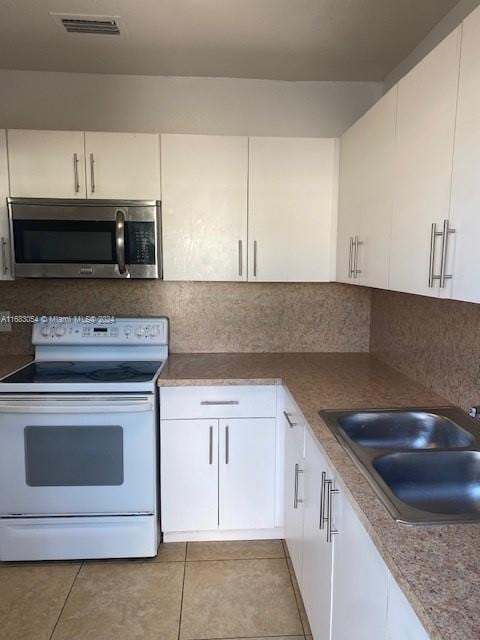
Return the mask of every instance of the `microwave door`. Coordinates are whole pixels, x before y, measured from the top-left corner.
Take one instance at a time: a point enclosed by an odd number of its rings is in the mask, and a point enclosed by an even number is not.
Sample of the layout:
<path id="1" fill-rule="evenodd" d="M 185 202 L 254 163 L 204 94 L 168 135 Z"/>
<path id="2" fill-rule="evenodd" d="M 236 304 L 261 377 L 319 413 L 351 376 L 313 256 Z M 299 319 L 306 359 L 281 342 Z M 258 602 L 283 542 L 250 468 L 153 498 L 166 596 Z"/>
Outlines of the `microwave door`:
<path id="1" fill-rule="evenodd" d="M 158 278 L 161 261 L 158 226 L 159 204 L 154 202 L 100 201 L 71 202 L 58 200 L 48 201 L 34 201 L 26 199 L 9 199 L 9 207 L 15 277 L 86 278 Z"/>

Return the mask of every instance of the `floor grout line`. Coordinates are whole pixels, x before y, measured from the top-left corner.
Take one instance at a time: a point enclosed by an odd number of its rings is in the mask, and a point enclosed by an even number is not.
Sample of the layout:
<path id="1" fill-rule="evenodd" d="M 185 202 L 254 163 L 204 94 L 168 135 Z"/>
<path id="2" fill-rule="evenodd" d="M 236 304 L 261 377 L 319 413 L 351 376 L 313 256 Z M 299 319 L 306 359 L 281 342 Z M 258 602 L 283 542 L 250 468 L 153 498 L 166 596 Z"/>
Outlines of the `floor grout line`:
<path id="1" fill-rule="evenodd" d="M 187 564 L 185 560 L 184 565 L 183 575 L 182 588 L 180 602 L 179 622 L 178 627 L 178 631 L 177 640 L 181 640 L 180 639 L 182 620 L 183 608 L 184 594 L 186 574 L 186 570 Z M 187 546 L 186 544 L 185 552 L 185 556 L 186 558 L 187 550 Z"/>
<path id="2" fill-rule="evenodd" d="M 302 609 L 298 598 L 302 595 L 297 596 L 297 591 L 295 587 L 294 581 L 296 578 L 293 573 L 293 564 L 292 562 L 292 570 L 287 559 L 286 560 L 288 573 L 289 573 L 290 580 L 292 587 L 297 608 L 304 637 L 307 636 L 307 630 L 305 627 L 302 614 Z M 304 605 L 302 601 L 302 606 L 304 610 Z"/>
<path id="3" fill-rule="evenodd" d="M 67 603 L 73 588 L 82 568 L 86 561 L 82 561 L 75 575 L 62 607 L 56 621 L 48 640 L 52 640 L 54 634 Z"/>
<path id="4" fill-rule="evenodd" d="M 284 560 L 286 559 L 284 555 L 280 556 L 266 556 L 244 557 L 233 557 L 223 558 L 219 557 L 189 560 L 186 560 L 187 563 L 202 562 L 227 561 L 237 561 L 260 560 Z"/>

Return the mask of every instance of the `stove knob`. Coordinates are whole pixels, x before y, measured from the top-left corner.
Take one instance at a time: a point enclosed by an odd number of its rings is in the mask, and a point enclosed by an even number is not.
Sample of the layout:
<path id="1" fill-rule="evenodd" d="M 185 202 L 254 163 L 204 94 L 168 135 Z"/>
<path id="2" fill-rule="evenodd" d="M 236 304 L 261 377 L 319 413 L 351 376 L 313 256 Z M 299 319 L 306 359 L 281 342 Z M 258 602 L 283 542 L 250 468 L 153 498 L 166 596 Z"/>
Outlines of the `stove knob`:
<path id="1" fill-rule="evenodd" d="M 135 334 L 139 337 L 143 336 L 144 331 L 142 327 L 138 327 L 135 331 Z"/>
<path id="2" fill-rule="evenodd" d="M 151 337 L 155 337 L 157 334 L 157 327 L 154 325 L 153 325 L 149 327 L 149 334 Z"/>
<path id="3" fill-rule="evenodd" d="M 44 325 L 41 329 L 41 335 L 44 337 L 48 337 L 50 334 L 50 328 L 48 325 Z"/>
<path id="4" fill-rule="evenodd" d="M 65 325 L 60 325 L 56 327 L 55 328 L 54 333 L 55 331 L 55 336 L 60 337 L 61 337 L 66 334 L 66 329 Z"/>

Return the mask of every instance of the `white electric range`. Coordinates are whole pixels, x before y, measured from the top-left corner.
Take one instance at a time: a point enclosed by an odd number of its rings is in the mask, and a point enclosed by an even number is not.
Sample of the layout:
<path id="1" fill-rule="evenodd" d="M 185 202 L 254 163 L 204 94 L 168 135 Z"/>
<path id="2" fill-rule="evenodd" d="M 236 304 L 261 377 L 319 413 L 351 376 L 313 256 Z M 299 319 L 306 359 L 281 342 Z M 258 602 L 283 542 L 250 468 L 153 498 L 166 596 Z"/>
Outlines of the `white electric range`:
<path id="1" fill-rule="evenodd" d="M 159 541 L 158 480 L 158 395 L 156 381 L 168 356 L 168 320 L 164 318 L 117 318 L 112 321 L 96 322 L 91 318 L 48 318 L 33 325 L 32 342 L 35 346 L 35 360 L 0 380 L 0 561 L 130 557 L 155 556 Z"/>

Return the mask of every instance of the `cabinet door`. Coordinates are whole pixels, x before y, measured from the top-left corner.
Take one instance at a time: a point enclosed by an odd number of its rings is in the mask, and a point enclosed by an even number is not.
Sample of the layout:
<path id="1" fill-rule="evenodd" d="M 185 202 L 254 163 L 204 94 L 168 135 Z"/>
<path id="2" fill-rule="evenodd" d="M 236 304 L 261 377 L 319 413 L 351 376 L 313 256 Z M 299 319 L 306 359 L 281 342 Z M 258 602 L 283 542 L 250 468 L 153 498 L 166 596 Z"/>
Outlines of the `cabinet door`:
<path id="1" fill-rule="evenodd" d="M 247 194 L 248 138 L 238 136 L 179 135 L 161 135 L 164 257 L 164 280 L 215 281 L 241 281 L 247 279 Z"/>
<path id="2" fill-rule="evenodd" d="M 335 226 L 334 220 L 337 168 L 336 139 L 252 137 L 249 142 L 249 280 L 268 282 L 318 282 L 331 280 L 332 246 Z"/>
<path id="3" fill-rule="evenodd" d="M 218 420 L 161 420 L 160 432 L 161 486 L 161 509 L 162 531 L 169 532 L 218 529 Z"/>
<path id="4" fill-rule="evenodd" d="M 399 82 L 398 101 L 394 210 L 392 221 L 390 275 L 390 289 L 424 295 L 437 296 L 439 292 L 438 280 L 434 280 L 433 286 L 429 286 L 432 223 L 436 223 L 438 232 L 443 229 L 443 221 L 449 217 L 454 136 L 458 81 L 461 31 L 459 26 L 405 77 Z M 441 236 L 434 236 L 432 249 L 436 258 L 432 273 L 438 277 L 440 270 Z"/>
<path id="5" fill-rule="evenodd" d="M 326 485 L 325 481 L 333 479 L 332 473 L 308 429 L 306 429 L 305 438 L 304 504 L 304 529 L 302 594 L 314 640 L 327 640 L 330 636 L 332 589 L 333 546 L 334 540 L 328 542 L 327 537 L 326 524 L 320 528 L 321 510 L 327 516 Z"/>
<path id="6" fill-rule="evenodd" d="M 364 153 L 367 142 L 363 130 L 362 119 L 343 134 L 340 140 L 338 212 L 337 229 L 336 274 L 336 281 L 352 284 L 358 284 L 358 278 L 354 277 L 353 267 L 354 249 L 354 237 L 360 233 L 361 223 L 360 217 L 361 213 L 360 200 L 364 167 L 362 154 Z"/>
<path id="7" fill-rule="evenodd" d="M 10 189 L 12 197 L 67 198 L 85 198 L 86 193 L 85 180 L 84 133 L 76 131 L 45 131 L 23 130 L 8 130 L 8 150 L 10 177 Z"/>
<path id="8" fill-rule="evenodd" d="M 224 530 L 273 528 L 275 521 L 275 455 L 276 423 L 275 419 L 245 419 L 220 420 L 219 453 L 219 527 Z"/>
<path id="9" fill-rule="evenodd" d="M 0 280 L 11 279 L 10 237 L 8 215 L 6 200 L 9 194 L 8 164 L 7 159 L 6 130 L 0 130 Z"/>
<path id="10" fill-rule="evenodd" d="M 388 572 L 388 601 L 387 624 L 387 640 L 429 640 L 429 637 L 405 596 L 395 581 L 392 575 Z"/>
<path id="11" fill-rule="evenodd" d="M 158 134 L 132 133 L 85 132 L 85 144 L 87 184 L 87 198 L 96 199 L 160 200 L 160 161 L 159 138 Z"/>
<path id="12" fill-rule="evenodd" d="M 303 476 L 304 454 L 304 438 L 305 428 L 303 423 L 294 421 L 290 418 L 290 423 L 284 418 L 285 440 L 285 451 L 284 522 L 286 542 L 298 583 L 302 584 L 303 546 L 303 499 L 304 489 Z M 289 416 L 293 415 L 289 412 Z"/>
<path id="13" fill-rule="evenodd" d="M 397 85 L 387 93 L 364 117 L 360 122 L 363 141 L 360 145 L 361 154 L 357 159 L 360 176 L 358 187 L 358 200 L 360 223 L 355 250 L 355 260 L 354 269 L 358 284 L 372 287 L 387 288 L 389 279 L 390 241 L 391 224 L 393 205 L 396 114 L 397 104 Z"/>
<path id="14" fill-rule="evenodd" d="M 480 253 L 477 248 L 480 235 L 480 129 L 479 125 L 480 103 L 480 69 L 479 65 L 480 51 L 480 8 L 467 17 L 463 25 L 463 31 L 455 146 L 450 218 L 452 228 L 456 229 L 456 233 L 450 237 L 449 246 L 452 250 L 448 258 L 447 271 L 453 275 L 453 279 L 447 282 L 447 292 L 455 299 L 480 303 Z"/>
<path id="15" fill-rule="evenodd" d="M 384 640 L 386 631 L 387 599 L 387 568 L 372 541 L 350 505 L 346 496 L 342 492 L 336 498 L 336 527 L 339 532 L 335 537 L 333 583 L 332 630 L 332 640 Z"/>

